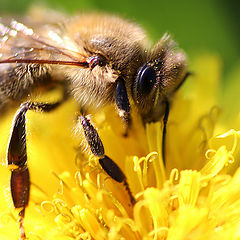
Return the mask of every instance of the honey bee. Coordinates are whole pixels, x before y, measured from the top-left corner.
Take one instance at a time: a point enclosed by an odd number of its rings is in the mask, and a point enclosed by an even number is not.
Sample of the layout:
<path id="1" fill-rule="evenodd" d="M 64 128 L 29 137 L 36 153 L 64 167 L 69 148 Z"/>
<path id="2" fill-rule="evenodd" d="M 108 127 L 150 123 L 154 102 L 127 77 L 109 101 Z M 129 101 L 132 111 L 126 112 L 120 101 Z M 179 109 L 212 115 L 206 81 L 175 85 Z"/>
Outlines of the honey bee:
<path id="1" fill-rule="evenodd" d="M 73 17 L 63 16 L 55 22 L 46 17 L 40 21 L 25 17 L 21 22 L 14 20 L 8 22 L 3 20 L 0 24 L 0 112 L 3 113 L 13 106 L 21 105 L 14 119 L 8 149 L 8 164 L 11 168 L 11 190 L 14 206 L 19 209 L 21 238 L 25 238 L 23 223 L 24 214 L 29 200 L 30 178 L 27 164 L 26 143 L 25 115 L 28 110 L 47 112 L 54 110 L 70 97 L 73 97 L 78 104 L 80 109 L 79 120 L 83 128 L 86 140 L 93 155 L 99 158 L 99 163 L 108 175 L 118 182 L 123 183 L 128 191 L 132 205 L 135 201 L 127 184 L 125 175 L 114 161 L 105 154 L 104 147 L 98 133 L 87 116 L 89 113 L 93 114 L 109 104 L 115 105 L 117 111 L 125 126 L 127 137 L 127 131 L 131 126 L 131 108 L 135 108 L 141 117 L 144 124 L 163 119 L 164 124 L 163 131 L 163 158 L 165 159 L 165 146 L 166 127 L 169 111 L 169 105 L 174 94 L 188 76 L 186 56 L 183 51 L 179 50 L 173 40 L 166 34 L 153 46 L 151 46 L 143 29 L 137 24 L 113 15 L 90 13 Z M 55 103 L 33 102 L 25 100 L 36 89 L 41 88 L 47 91 L 51 88 L 60 85 L 63 89 L 62 99 Z"/>

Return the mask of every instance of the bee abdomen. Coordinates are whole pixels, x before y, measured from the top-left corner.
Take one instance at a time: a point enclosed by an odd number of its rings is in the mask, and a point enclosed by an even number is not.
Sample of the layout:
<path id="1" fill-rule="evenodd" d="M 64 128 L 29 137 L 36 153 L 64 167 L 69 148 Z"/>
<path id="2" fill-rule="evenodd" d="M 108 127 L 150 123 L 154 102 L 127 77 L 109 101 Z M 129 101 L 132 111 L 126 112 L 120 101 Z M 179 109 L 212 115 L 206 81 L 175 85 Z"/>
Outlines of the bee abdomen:
<path id="1" fill-rule="evenodd" d="M 49 69 L 44 65 L 32 64 L 5 64 L 1 65 L 0 72 L 0 112 L 3 112 L 12 107 L 10 106 L 21 104 L 23 100 L 31 94 L 34 89 L 42 85 L 46 85 L 51 82 L 51 78 L 49 73 Z"/>

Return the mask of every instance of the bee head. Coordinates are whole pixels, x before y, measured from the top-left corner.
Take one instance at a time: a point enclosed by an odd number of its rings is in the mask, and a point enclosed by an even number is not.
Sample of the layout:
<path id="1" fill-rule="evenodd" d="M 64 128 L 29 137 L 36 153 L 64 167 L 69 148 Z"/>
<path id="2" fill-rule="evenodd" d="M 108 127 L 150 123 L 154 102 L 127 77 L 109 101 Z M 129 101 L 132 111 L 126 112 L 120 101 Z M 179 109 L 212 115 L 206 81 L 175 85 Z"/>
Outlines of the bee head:
<path id="1" fill-rule="evenodd" d="M 179 87 L 184 79 L 186 74 L 186 57 L 184 53 L 179 50 L 175 50 L 175 43 L 170 40 L 168 36 L 164 36 L 150 51 L 147 51 L 146 63 L 138 69 L 137 73 L 133 82 L 132 89 L 132 96 L 136 106 L 137 106 L 138 110 L 142 117 L 144 122 L 151 122 L 158 121 L 164 113 L 165 109 L 165 102 L 171 100 L 171 97 L 174 93 Z"/>

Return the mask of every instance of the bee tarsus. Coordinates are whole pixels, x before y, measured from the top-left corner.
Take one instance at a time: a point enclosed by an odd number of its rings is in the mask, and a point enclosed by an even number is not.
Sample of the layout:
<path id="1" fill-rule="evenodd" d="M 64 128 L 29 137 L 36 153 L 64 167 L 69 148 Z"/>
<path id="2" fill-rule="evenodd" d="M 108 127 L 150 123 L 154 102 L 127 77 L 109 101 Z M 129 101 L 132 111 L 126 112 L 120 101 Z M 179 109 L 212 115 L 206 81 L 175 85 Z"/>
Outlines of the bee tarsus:
<path id="1" fill-rule="evenodd" d="M 89 119 L 88 119 L 84 116 L 80 116 L 80 121 L 84 131 L 85 137 L 92 152 L 95 156 L 99 158 L 99 162 L 103 169 L 111 178 L 120 183 L 123 183 L 129 195 L 131 203 L 135 205 L 135 200 L 130 190 L 129 186 L 127 182 L 126 177 L 122 171 L 116 163 L 110 158 L 106 155 L 105 154 L 104 148 L 101 140 L 96 130 L 91 123 Z"/>

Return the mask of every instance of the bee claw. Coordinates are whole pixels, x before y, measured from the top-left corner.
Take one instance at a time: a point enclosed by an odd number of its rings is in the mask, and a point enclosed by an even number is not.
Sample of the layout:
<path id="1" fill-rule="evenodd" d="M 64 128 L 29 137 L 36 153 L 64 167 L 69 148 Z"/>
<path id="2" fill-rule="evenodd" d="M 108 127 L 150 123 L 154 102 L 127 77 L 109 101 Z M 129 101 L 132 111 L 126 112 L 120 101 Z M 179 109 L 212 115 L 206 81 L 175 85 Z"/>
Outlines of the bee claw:
<path id="1" fill-rule="evenodd" d="M 25 208 L 23 208 L 19 213 L 19 217 L 20 217 L 19 221 L 20 235 L 20 239 L 18 240 L 25 240 L 26 238 L 26 236 L 24 226 L 24 222 Z"/>

